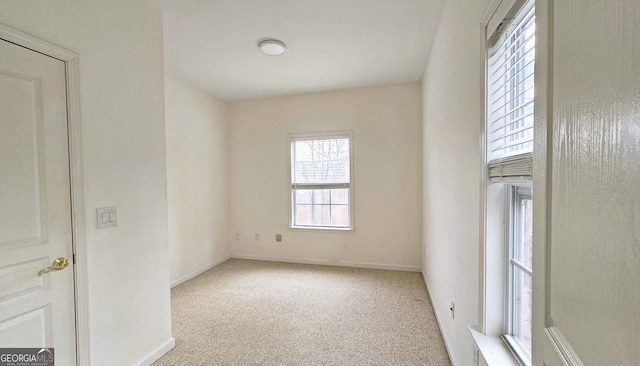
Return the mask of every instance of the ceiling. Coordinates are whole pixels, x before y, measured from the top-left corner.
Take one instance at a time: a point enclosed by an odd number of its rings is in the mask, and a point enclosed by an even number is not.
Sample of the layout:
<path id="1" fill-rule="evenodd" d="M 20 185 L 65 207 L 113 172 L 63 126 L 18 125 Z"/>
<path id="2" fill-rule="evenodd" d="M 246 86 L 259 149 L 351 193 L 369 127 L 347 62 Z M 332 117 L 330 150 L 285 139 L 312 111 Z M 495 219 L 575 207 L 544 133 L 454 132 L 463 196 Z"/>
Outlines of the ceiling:
<path id="1" fill-rule="evenodd" d="M 443 0 L 150 0 L 163 9 L 165 69 L 167 74 L 228 101 L 379 85 L 388 85 L 419 81 L 422 77 L 440 16 Z M 266 38 L 277 38 L 288 46 L 283 56 L 268 56 L 261 53 L 257 47 L 258 42 Z"/>

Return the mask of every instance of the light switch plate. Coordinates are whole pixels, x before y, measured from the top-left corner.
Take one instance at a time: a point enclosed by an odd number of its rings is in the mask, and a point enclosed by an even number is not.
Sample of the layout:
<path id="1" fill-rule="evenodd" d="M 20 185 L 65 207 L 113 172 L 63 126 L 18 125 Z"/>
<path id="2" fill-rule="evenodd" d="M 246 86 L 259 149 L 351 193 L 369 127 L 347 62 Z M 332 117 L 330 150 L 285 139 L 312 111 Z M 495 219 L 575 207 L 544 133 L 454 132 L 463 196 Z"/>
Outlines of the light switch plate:
<path id="1" fill-rule="evenodd" d="M 117 206 L 112 206 L 110 207 L 96 208 L 96 214 L 97 228 L 99 229 L 111 227 L 118 226 Z"/>

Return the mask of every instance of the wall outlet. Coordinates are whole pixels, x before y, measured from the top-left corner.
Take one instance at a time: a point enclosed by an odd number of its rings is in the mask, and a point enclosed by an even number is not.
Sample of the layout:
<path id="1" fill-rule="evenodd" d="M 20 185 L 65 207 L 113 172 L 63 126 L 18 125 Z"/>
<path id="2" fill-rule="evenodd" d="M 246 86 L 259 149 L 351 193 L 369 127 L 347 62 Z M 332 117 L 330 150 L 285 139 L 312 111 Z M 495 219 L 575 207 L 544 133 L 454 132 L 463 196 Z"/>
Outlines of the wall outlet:
<path id="1" fill-rule="evenodd" d="M 260 234 L 258 233 L 255 234 L 255 239 L 256 241 L 260 241 Z"/>
<path id="2" fill-rule="evenodd" d="M 452 319 L 455 319 L 455 304 L 452 300 L 450 309 L 451 313 Z"/>
<path id="3" fill-rule="evenodd" d="M 282 235 L 280 234 L 276 234 L 276 242 L 282 242 Z"/>

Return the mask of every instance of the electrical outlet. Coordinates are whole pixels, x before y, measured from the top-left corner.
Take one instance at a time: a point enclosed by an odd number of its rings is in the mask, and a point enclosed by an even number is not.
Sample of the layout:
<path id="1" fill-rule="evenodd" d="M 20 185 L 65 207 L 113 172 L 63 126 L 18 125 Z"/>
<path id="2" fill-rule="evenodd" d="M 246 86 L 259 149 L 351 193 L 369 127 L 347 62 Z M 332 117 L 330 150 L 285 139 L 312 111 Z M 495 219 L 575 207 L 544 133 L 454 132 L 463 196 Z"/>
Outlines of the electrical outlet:
<path id="1" fill-rule="evenodd" d="M 276 234 L 276 242 L 282 242 L 282 235 L 280 234 Z"/>
<path id="2" fill-rule="evenodd" d="M 452 300 L 450 309 L 451 313 L 452 319 L 455 319 L 455 304 Z"/>

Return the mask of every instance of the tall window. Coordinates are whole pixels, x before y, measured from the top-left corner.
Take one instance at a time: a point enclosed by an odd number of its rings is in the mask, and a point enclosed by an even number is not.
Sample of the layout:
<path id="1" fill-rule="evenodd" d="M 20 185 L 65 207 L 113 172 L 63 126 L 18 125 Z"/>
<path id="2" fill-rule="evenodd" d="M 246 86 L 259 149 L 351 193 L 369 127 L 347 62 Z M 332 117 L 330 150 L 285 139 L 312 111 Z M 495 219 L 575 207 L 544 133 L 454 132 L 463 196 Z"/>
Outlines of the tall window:
<path id="1" fill-rule="evenodd" d="M 493 217 L 502 216 L 507 229 L 504 240 L 506 256 L 505 287 L 504 339 L 523 364 L 528 365 L 531 361 L 532 277 L 532 203 L 531 186 L 533 167 L 534 92 L 535 42 L 535 9 L 533 0 L 502 1 L 496 12 L 503 12 L 498 20 L 491 19 L 488 28 L 493 27 L 488 39 L 486 105 L 487 116 L 486 123 L 488 175 L 492 184 L 504 186 L 500 191 L 488 186 L 486 192 L 503 192 L 504 197 L 488 194 L 487 199 L 504 199 L 507 203 L 507 209 L 499 212 L 486 212 Z M 502 9 L 504 3 L 511 9 Z"/>
<path id="2" fill-rule="evenodd" d="M 298 228 L 351 229 L 353 225 L 351 163 L 352 136 L 350 132 L 327 135 L 295 135 L 290 137 L 291 175 L 291 227 Z"/>

